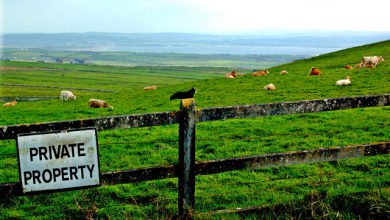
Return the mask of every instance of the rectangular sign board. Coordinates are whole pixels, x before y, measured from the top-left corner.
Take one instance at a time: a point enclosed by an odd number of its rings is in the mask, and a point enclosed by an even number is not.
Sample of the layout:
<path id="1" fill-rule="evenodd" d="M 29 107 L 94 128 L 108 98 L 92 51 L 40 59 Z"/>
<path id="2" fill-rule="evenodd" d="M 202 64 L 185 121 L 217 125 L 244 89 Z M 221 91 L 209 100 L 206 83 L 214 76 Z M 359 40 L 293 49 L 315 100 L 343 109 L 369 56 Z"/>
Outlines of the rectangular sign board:
<path id="1" fill-rule="evenodd" d="M 22 185 L 23 193 L 27 193 L 40 191 L 57 190 L 76 188 L 100 185 L 99 170 L 98 150 L 96 129 L 90 129 L 74 130 L 62 132 L 55 132 L 35 134 L 22 134 L 17 136 L 17 140 L 20 180 Z"/>

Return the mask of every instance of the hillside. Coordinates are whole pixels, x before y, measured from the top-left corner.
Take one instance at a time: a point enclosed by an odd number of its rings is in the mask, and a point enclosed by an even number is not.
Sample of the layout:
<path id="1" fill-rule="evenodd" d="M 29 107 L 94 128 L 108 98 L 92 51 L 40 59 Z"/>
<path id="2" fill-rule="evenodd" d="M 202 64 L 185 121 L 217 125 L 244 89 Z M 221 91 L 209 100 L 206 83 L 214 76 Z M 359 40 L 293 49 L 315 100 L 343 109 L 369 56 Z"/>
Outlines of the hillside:
<path id="1" fill-rule="evenodd" d="M 78 100 L 64 103 L 57 99 L 28 102 L 20 102 L 12 108 L 0 108 L 0 124 L 5 125 L 96 117 L 162 111 L 174 111 L 178 109 L 179 101 L 169 101 L 169 96 L 174 92 L 196 87 L 198 91 L 195 98 L 198 108 L 244 104 L 376 94 L 390 93 L 390 40 L 297 61 L 269 69 L 269 76 L 255 77 L 248 75 L 252 70 L 238 69 L 238 73 L 247 74 L 234 79 L 224 79 L 223 75 L 232 70 L 219 68 L 157 67 L 122 67 L 12 62 L 2 62 L 0 97 L 17 96 L 57 96 L 62 88 L 73 88 Z M 196 212 L 205 214 L 197 218 L 215 219 L 316 218 L 384 219 L 389 212 L 390 184 L 390 155 L 384 155 L 331 162 L 268 168 L 245 171 L 237 171 L 196 177 Z M 386 141 L 390 141 L 390 107 L 383 107 L 326 112 L 309 114 L 291 115 L 201 123 L 197 123 L 196 162 L 233 157 L 257 155 Z M 165 219 L 177 215 L 177 178 L 102 187 L 44 195 L 24 196 L 13 198 L 2 198 L 0 205 L 0 218 L 25 218 L 68 219 L 85 218 L 90 211 L 95 218 Z M 177 125 L 134 129 L 122 129 L 99 132 L 99 148 L 101 172 L 174 164 L 177 164 Z M 14 140 L 0 141 L 0 183 L 18 182 L 18 165 Z M 382 55 L 386 60 L 375 68 L 344 70 L 346 64 L 355 65 L 364 55 Z M 212 215 L 211 211 L 228 209 L 235 210 L 247 207 L 261 207 L 263 211 L 243 215 L 231 213 Z M 113 105 L 115 110 L 87 108 L 88 98 L 101 98 Z M 352 77 L 352 87 L 335 87 L 335 81 L 347 75 Z M 308 76 L 309 69 L 314 66 L 322 70 L 323 76 Z M 142 87 L 153 84 L 160 86 L 156 91 L 144 92 Z M 274 91 L 266 91 L 261 88 L 268 83 L 274 83 L 278 88 Z M 287 75 L 278 75 L 281 69 L 289 70 Z M 88 88 L 93 90 L 76 90 Z"/>
<path id="2" fill-rule="evenodd" d="M 131 52 L 95 51 L 80 51 L 58 50 L 47 50 L 26 48 L 6 49 L 2 51 L 2 58 L 14 61 L 44 62 L 51 63 L 67 63 L 84 62 L 90 65 L 134 66 L 180 66 L 195 67 L 199 66 L 208 67 L 252 68 L 266 68 L 308 57 L 303 55 L 267 55 L 245 54 L 199 54 L 181 53 Z"/>
<path id="3" fill-rule="evenodd" d="M 270 75 L 263 77 L 252 77 L 248 75 L 231 80 L 222 77 L 231 69 L 206 68 L 196 67 L 192 68 L 180 67 L 117 67 L 81 65 L 7 62 L 3 62 L 1 66 L 33 67 L 32 71 L 10 70 L 1 72 L 1 84 L 23 84 L 55 86 L 60 87 L 105 89 L 118 91 L 114 93 L 75 91 L 78 96 L 77 102 L 65 105 L 55 100 L 32 103 L 21 103 L 14 109 L 1 109 L 0 113 L 12 112 L 12 114 L 26 113 L 23 105 L 34 106 L 36 111 L 27 113 L 34 119 L 16 119 L 8 116 L 1 120 L 3 124 L 58 120 L 58 117 L 52 117 L 50 108 L 44 107 L 48 105 L 56 109 L 56 114 L 62 115 L 63 119 L 85 118 L 103 115 L 124 114 L 173 110 L 177 109 L 178 103 L 169 101 L 169 96 L 176 91 L 186 90 L 192 87 L 197 87 L 196 102 L 200 108 L 215 106 L 224 106 L 255 103 L 266 103 L 293 100 L 298 100 L 386 93 L 390 92 L 389 60 L 390 41 L 349 49 L 294 62 L 269 69 Z M 0 92 L 0 96 L 30 96 L 34 95 L 58 96 L 60 89 L 11 87 L 2 85 Z M 344 66 L 348 64 L 353 65 L 360 62 L 361 56 L 376 54 L 384 56 L 385 61 L 376 68 L 369 68 L 345 70 Z M 101 98 L 112 104 L 116 109 L 111 112 L 100 110 L 96 111 L 86 108 L 88 98 Z M 336 80 L 341 79 L 348 75 L 352 78 L 353 86 L 347 87 L 334 87 Z M 309 71 L 312 66 L 322 69 L 323 76 L 308 76 Z M 270 83 L 275 84 L 278 89 L 272 93 L 262 90 L 263 86 Z M 141 89 L 148 85 L 157 85 L 161 88 L 155 91 L 145 92 Z M 284 68 L 290 73 L 282 76 L 278 74 Z M 252 70 L 236 70 L 242 74 L 248 74 Z M 36 117 L 39 115 L 45 115 L 45 117 Z M 202 78 L 206 80 L 195 81 Z"/>

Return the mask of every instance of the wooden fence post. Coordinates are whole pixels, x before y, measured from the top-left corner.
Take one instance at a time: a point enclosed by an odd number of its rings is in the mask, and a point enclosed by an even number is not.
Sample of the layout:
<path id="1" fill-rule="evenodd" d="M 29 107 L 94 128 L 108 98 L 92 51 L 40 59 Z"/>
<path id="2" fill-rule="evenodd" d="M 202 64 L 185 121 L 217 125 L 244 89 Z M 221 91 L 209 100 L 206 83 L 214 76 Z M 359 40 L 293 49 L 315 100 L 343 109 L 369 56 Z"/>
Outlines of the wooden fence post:
<path id="1" fill-rule="evenodd" d="M 194 199 L 195 193 L 195 101 L 192 99 L 185 99 L 181 101 L 180 108 L 181 111 L 179 123 L 179 157 L 178 172 L 179 176 L 178 181 L 178 210 L 180 219 L 191 219 L 194 213 L 195 197 Z"/>

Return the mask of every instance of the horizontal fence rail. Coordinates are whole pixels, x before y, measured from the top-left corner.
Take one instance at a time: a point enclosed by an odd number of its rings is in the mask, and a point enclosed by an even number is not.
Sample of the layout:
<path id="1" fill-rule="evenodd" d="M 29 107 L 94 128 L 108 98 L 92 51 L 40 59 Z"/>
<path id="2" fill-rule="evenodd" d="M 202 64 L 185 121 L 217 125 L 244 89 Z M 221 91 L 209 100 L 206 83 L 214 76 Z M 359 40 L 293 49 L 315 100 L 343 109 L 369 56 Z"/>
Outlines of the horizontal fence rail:
<path id="1" fill-rule="evenodd" d="M 173 124 L 178 123 L 178 119 L 177 115 L 180 112 L 159 112 L 161 113 L 147 114 L 138 114 L 122 116 L 114 116 L 91 119 L 77 120 L 66 121 L 52 122 L 38 123 L 18 125 L 4 126 L 0 126 L 0 140 L 10 139 L 14 139 L 18 134 L 27 133 L 31 133 L 53 131 L 58 131 L 76 129 L 93 127 L 99 130 L 105 130 L 123 128 L 128 128 L 143 127 L 165 125 Z"/>
<path id="2" fill-rule="evenodd" d="M 20 84 L 4 83 L 0 83 L 0 85 L 5 86 L 25 87 L 46 88 L 63 89 L 72 90 L 87 91 L 104 92 L 119 92 L 115 90 L 113 90 L 98 89 L 88 88 L 83 88 L 65 87 L 54 86 L 42 85 L 36 85 Z"/>
<path id="3" fill-rule="evenodd" d="M 385 106 L 390 105 L 390 94 L 384 94 L 380 95 L 372 95 L 351 97 L 333 98 L 326 99 L 310 100 L 287 102 L 264 104 L 243 105 L 239 106 L 221 107 L 203 109 L 197 112 L 198 120 L 199 122 L 219 120 L 234 118 L 246 118 L 267 116 L 291 114 L 297 114 L 319 112 L 326 111 L 347 109 L 368 107 Z"/>
<path id="4" fill-rule="evenodd" d="M 195 164 L 195 175 L 201 175 L 212 174 L 226 172 L 236 170 L 264 168 L 274 166 L 281 166 L 297 164 L 331 161 L 364 156 L 372 156 L 386 154 L 390 154 L 390 142 L 376 143 L 352 146 L 326 148 L 311 150 L 299 151 L 284 153 L 267 154 L 263 155 L 237 158 L 232 158 L 200 162 Z M 148 168 L 120 171 L 101 173 L 101 181 L 102 185 L 109 185 L 127 183 L 132 183 L 153 180 L 178 177 L 178 165 L 168 165 L 166 166 L 161 166 Z M 5 184 L 0 184 L 0 197 L 14 195 L 22 195 L 21 183 L 7 183 Z"/>
<path id="5" fill-rule="evenodd" d="M 390 105 L 390 94 L 384 94 L 380 95 L 374 95 L 350 97 L 337 98 L 303 101 L 285 102 L 265 104 L 243 105 L 239 106 L 223 107 L 207 108 L 196 110 L 196 121 L 201 122 L 237 118 L 243 118 L 256 117 L 302 113 L 307 113 L 336 110 L 367 107 L 386 106 Z M 38 123 L 20 125 L 0 126 L 0 140 L 13 139 L 19 134 L 24 133 L 29 133 L 76 129 L 94 127 L 98 130 L 105 130 L 121 128 L 131 128 L 175 124 L 179 122 L 180 111 L 174 112 L 164 112 L 148 114 L 137 114 L 121 116 L 112 116 L 93 119 Z"/>
<path id="6" fill-rule="evenodd" d="M 46 100 L 55 99 L 59 99 L 59 96 L 29 96 L 21 97 L 23 96 L 20 96 L 16 97 L 0 97 L 0 101 L 3 102 L 7 102 L 15 100 L 19 102 L 20 101 L 33 101 Z"/>
<path id="7" fill-rule="evenodd" d="M 381 143 L 376 143 L 361 145 L 349 146 L 341 147 L 323 148 L 312 150 L 297 151 L 284 153 L 267 154 L 258 156 L 254 156 L 237 158 L 222 159 L 200 163 L 196 165 L 196 175 L 202 175 L 225 172 L 229 171 L 247 169 L 256 169 L 275 166 L 283 166 L 300 164 L 333 161 L 343 159 L 366 156 L 371 156 L 385 154 L 390 154 L 390 142 L 379 142 Z"/>

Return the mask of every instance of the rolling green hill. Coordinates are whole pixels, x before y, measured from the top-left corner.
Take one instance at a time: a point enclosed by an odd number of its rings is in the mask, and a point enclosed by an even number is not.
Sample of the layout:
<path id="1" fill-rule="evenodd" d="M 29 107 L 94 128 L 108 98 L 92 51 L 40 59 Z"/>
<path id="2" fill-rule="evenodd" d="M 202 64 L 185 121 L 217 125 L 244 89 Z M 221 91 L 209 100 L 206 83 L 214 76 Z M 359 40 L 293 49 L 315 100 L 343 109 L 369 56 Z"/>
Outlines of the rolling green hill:
<path id="1" fill-rule="evenodd" d="M 39 88 L 34 88 L 18 86 L 7 86 L 7 84 L 23 84 L 85 89 L 86 88 L 115 90 L 115 93 L 110 93 L 74 90 L 79 99 L 75 102 L 65 104 L 55 100 L 32 103 L 21 103 L 13 109 L 1 109 L 0 112 L 2 116 L 8 113 L 17 114 L 29 110 L 24 105 L 32 106 L 36 109 L 29 114 L 33 119 L 26 118 L 17 120 L 8 116 L 0 119 L 2 124 L 29 123 L 33 122 L 58 120 L 58 117 L 51 117 L 52 113 L 62 115 L 63 119 L 87 118 L 96 116 L 174 110 L 178 109 L 178 102 L 169 102 L 169 96 L 176 91 L 187 90 L 193 86 L 197 88 L 196 100 L 199 107 L 222 106 L 256 103 L 266 103 L 282 101 L 373 94 L 388 93 L 390 81 L 389 72 L 390 67 L 389 60 L 390 40 L 379 43 L 340 51 L 271 68 L 269 76 L 259 77 L 253 77 L 246 75 L 232 80 L 223 78 L 224 74 L 230 71 L 230 69 L 194 67 L 119 67 L 84 65 L 32 63 L 6 62 L 1 63 L 2 66 L 31 67 L 32 71 L 22 70 L 11 70 L 1 71 L 1 85 L 0 96 L 30 96 L 35 95 L 58 96 L 61 89 Z M 362 56 L 375 54 L 383 55 L 386 61 L 372 69 L 368 68 L 348 70 L 343 69 L 345 65 L 359 63 Z M 101 98 L 112 104 L 115 108 L 113 112 L 103 110 L 87 109 L 86 104 L 89 98 Z M 352 77 L 353 86 L 347 87 L 334 87 L 335 81 L 348 75 Z M 323 71 L 323 76 L 308 76 L 309 71 L 312 66 L 319 68 Z M 270 83 L 276 84 L 277 90 L 272 92 L 262 90 L 263 86 Z M 144 92 L 142 88 L 148 85 L 156 85 L 160 87 L 157 91 Z M 283 69 L 288 70 L 289 74 L 282 76 L 278 74 Z M 252 71 L 243 69 L 237 72 L 244 74 L 250 73 Z M 46 117 L 34 117 L 37 113 Z"/>
<path id="2" fill-rule="evenodd" d="M 4 49 L 2 52 L 2 57 L 10 59 L 14 61 L 27 61 L 34 62 L 38 61 L 53 62 L 59 61 L 57 62 L 69 63 L 74 62 L 76 59 L 81 60 L 89 64 L 101 65 L 124 66 L 187 66 L 191 67 L 202 66 L 212 67 L 251 68 L 258 67 L 265 68 L 308 57 L 308 55 L 285 55 L 281 54 L 275 55 L 234 54 L 202 54 L 180 53 L 164 53 L 126 52 L 105 52 L 83 51 L 55 50 L 29 49 Z"/>
<path id="3" fill-rule="evenodd" d="M 77 101 L 62 102 L 57 99 L 28 102 L 20 102 L 12 108 L 0 108 L 0 124 L 4 125 L 96 117 L 107 115 L 116 115 L 162 111 L 178 109 L 179 101 L 169 101 L 169 96 L 174 92 L 197 87 L 196 100 L 198 108 L 257 103 L 267 103 L 284 101 L 390 93 L 390 40 L 323 55 L 271 68 L 269 76 L 255 77 L 248 75 L 252 70 L 240 69 L 239 73 L 246 74 L 235 79 L 226 79 L 222 76 L 231 69 L 192 67 L 125 67 L 9 62 L 2 63 L 0 96 L 58 96 L 61 88 L 71 88 L 77 95 Z M 360 218 L 383 219 L 389 212 L 390 156 L 386 155 L 332 162 L 243 171 L 238 171 L 196 177 L 196 209 L 198 213 L 206 213 L 214 210 L 242 208 L 252 206 L 263 206 L 267 212 L 251 214 L 244 216 L 233 214 L 207 215 L 198 218 L 236 219 L 245 217 L 250 219 L 271 218 Z M 390 107 L 380 107 L 296 115 L 291 115 L 201 123 L 197 126 L 196 161 L 233 157 L 351 145 L 390 140 Z M 134 184 L 125 184 L 82 190 L 41 195 L 10 198 L 2 198 L 0 206 L 0 218 L 42 218 L 53 219 L 85 217 L 89 209 L 96 218 L 130 218 L 143 219 L 169 218 L 176 214 L 177 179 L 168 179 Z M 177 163 L 177 125 L 134 129 L 122 129 L 99 132 L 101 172 Z M 0 183 L 18 181 L 18 167 L 14 140 L 0 141 Z M 345 70 L 343 66 L 357 64 L 364 55 L 381 55 L 386 60 L 375 68 Z M 102 98 L 114 106 L 114 110 L 87 108 L 88 98 Z M 333 84 L 348 75 L 352 78 L 352 86 L 338 87 Z M 310 67 L 320 68 L 324 75 L 318 76 L 309 76 Z M 160 87 L 154 91 L 144 92 L 142 87 L 154 84 Z M 261 88 L 270 83 L 276 84 L 276 91 L 266 91 Z M 289 71 L 287 75 L 278 74 L 283 69 Z M 46 88 L 29 86 L 53 86 Z"/>

